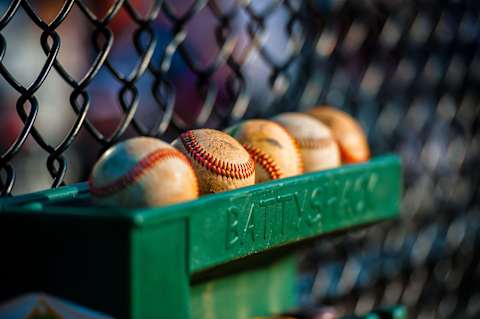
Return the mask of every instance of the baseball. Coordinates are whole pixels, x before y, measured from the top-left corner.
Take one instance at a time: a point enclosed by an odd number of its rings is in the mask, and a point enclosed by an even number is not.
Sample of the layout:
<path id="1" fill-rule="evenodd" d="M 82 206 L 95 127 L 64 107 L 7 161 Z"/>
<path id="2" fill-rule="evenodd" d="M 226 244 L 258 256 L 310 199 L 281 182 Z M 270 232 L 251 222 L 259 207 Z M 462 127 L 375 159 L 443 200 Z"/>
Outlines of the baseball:
<path id="1" fill-rule="evenodd" d="M 220 131 L 209 129 L 189 130 L 181 135 L 171 144 L 189 158 L 198 177 L 200 190 L 201 194 L 220 192 L 254 184 L 255 180 L 255 166 L 248 152 L 234 139 L 230 136 Z"/>
<path id="2" fill-rule="evenodd" d="M 108 206 L 135 207 L 142 207 L 161 206 L 194 199 L 198 197 L 198 183 L 193 169 L 188 159 L 181 153 L 168 144 L 157 139 L 145 137 L 139 137 L 130 139 L 115 145 L 108 149 L 95 164 L 89 179 L 89 189 L 95 203 Z"/>
<path id="3" fill-rule="evenodd" d="M 318 119 L 330 128 L 334 137 L 339 145 L 343 163 L 353 163 L 362 162 L 368 160 L 370 156 L 370 152 L 367 139 L 364 131 L 357 121 L 348 114 L 332 107 L 325 106 L 321 106 L 310 109 L 307 113 Z"/>
<path id="4" fill-rule="evenodd" d="M 300 113 L 283 113 L 271 119 L 283 126 L 297 141 L 304 164 L 304 171 L 309 172 L 332 168 L 339 166 L 341 162 L 340 154 L 338 146 L 332 135 L 330 129 L 325 125 L 311 116 Z"/>
<path id="5" fill-rule="evenodd" d="M 248 120 L 228 129 L 227 132 L 240 142 L 249 153 L 255 162 L 256 178 L 256 183 L 297 175 L 303 173 L 303 164 L 299 150 L 295 140 L 282 126 L 272 121 L 266 120 L 255 119 L 253 120 Z"/>

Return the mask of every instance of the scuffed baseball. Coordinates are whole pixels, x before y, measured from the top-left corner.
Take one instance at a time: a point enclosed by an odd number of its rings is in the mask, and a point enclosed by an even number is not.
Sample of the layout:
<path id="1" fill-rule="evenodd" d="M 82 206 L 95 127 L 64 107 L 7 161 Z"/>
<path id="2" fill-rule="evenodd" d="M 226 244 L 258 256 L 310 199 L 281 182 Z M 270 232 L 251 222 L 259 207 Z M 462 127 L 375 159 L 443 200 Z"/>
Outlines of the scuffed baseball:
<path id="1" fill-rule="evenodd" d="M 197 198 L 199 193 L 197 179 L 190 163 L 186 157 L 167 143 L 154 138 L 142 137 L 136 137 L 117 144 L 108 149 L 100 158 L 93 168 L 89 181 L 89 189 L 95 203 L 101 205 L 126 207 L 130 208 L 160 206 L 191 200 Z"/>
<path id="2" fill-rule="evenodd" d="M 216 193 L 246 186 L 253 185 L 255 181 L 255 166 L 247 151 L 234 139 L 223 132 L 211 129 L 199 129 L 184 132 L 171 144 L 189 158 L 198 177 L 200 190 L 201 194 Z"/>
<path id="3" fill-rule="evenodd" d="M 364 131 L 357 121 L 348 114 L 332 107 L 326 106 L 318 106 L 306 112 L 319 120 L 329 127 L 340 148 L 343 163 L 353 163 L 362 162 L 368 160 L 370 156 L 370 151 L 367 139 Z"/>
<path id="4" fill-rule="evenodd" d="M 256 178 L 256 183 L 297 175 L 303 173 L 303 164 L 299 150 L 295 140 L 283 127 L 273 121 L 257 119 L 245 121 L 226 130 L 231 135 L 241 143 L 250 154 L 255 162 Z"/>
<path id="5" fill-rule="evenodd" d="M 296 139 L 301 153 L 304 165 L 304 171 L 309 172 L 333 168 L 341 165 L 341 161 L 340 152 L 337 143 L 333 137 L 329 128 L 325 125 L 311 116 L 301 113 L 295 113 L 283 113 L 272 118 L 272 120 L 280 124 Z"/>

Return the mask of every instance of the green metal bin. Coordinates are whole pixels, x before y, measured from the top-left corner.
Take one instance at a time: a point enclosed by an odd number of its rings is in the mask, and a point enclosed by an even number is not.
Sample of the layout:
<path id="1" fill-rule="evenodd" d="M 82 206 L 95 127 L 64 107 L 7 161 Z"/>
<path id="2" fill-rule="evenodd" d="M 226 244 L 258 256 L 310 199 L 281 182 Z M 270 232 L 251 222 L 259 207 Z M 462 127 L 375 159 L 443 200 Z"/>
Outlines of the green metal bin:
<path id="1" fill-rule="evenodd" d="M 218 318 L 241 319 L 283 312 L 298 306 L 296 294 L 297 248 L 313 238 L 393 218 L 398 215 L 401 192 L 401 166 L 398 156 L 388 155 L 375 158 L 367 162 L 279 180 L 222 193 L 203 196 L 197 200 L 165 207 L 132 210 L 91 206 L 86 184 L 80 184 L 7 199 L 0 199 L 0 241 L 2 256 L 0 270 L 0 301 L 31 291 L 41 291 L 64 298 L 98 311 L 120 318 L 144 319 L 157 318 L 181 319 Z"/>

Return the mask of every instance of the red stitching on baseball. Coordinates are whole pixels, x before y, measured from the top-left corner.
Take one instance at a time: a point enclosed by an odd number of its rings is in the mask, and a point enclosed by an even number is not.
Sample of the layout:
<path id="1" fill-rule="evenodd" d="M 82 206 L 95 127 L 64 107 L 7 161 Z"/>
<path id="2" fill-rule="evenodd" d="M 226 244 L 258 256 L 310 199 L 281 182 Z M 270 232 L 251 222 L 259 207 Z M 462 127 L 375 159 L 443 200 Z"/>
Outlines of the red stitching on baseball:
<path id="1" fill-rule="evenodd" d="M 192 131 L 188 131 L 181 134 L 180 139 L 185 149 L 193 159 L 203 167 L 218 175 L 219 175 L 231 178 L 242 179 L 250 177 L 254 172 L 255 166 L 253 161 L 250 157 L 247 163 L 231 163 L 215 157 L 200 145 L 196 137 Z"/>
<path id="2" fill-rule="evenodd" d="M 95 196 L 100 197 L 108 196 L 125 188 L 134 183 L 139 179 L 150 169 L 159 162 L 167 159 L 176 158 L 188 164 L 192 169 L 191 164 L 184 154 L 181 153 L 174 149 L 165 148 L 156 150 L 150 153 L 139 161 L 132 169 L 109 184 L 98 186 L 93 185 L 92 176 L 88 181 L 90 193 Z M 196 186 L 198 195 L 198 183 L 195 175 Z"/>
<path id="3" fill-rule="evenodd" d="M 265 170 L 272 180 L 281 178 L 284 175 L 277 163 L 275 163 L 273 159 L 269 155 L 258 148 L 252 146 L 248 144 L 243 144 L 244 148 L 248 151 L 253 160 L 261 166 Z"/>
<path id="4" fill-rule="evenodd" d="M 331 145 L 334 141 L 330 138 L 320 138 L 307 137 L 303 138 L 298 138 L 297 141 L 301 149 L 316 149 L 325 147 Z"/>
<path id="5" fill-rule="evenodd" d="M 282 125 L 278 123 L 277 123 L 289 137 L 293 143 L 295 148 L 295 151 L 297 155 L 298 163 L 300 172 L 303 173 L 304 171 L 304 165 L 302 156 L 300 150 L 300 145 L 298 140 L 291 134 L 290 133 L 287 128 Z"/>

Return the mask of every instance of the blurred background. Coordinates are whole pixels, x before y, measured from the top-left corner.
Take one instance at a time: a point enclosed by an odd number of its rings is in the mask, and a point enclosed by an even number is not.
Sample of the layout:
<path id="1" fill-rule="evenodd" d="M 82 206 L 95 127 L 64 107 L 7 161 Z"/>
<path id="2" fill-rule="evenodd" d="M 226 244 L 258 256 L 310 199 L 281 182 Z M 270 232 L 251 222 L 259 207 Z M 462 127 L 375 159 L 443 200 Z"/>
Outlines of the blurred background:
<path id="1" fill-rule="evenodd" d="M 194 1 L 92 1 L 0 1 L 0 195 L 16 195 L 86 180 L 93 163 L 101 151 L 119 140 L 136 135 L 152 135 L 170 141 L 185 129 L 199 127 L 222 128 L 247 117 L 267 117 L 283 111 L 301 111 L 320 104 L 330 104 L 347 111 L 359 120 L 367 132 L 374 154 L 398 153 L 403 161 L 405 186 L 401 219 L 337 238 L 320 241 L 304 255 L 298 289 L 304 305 L 334 305 L 340 313 L 363 313 L 378 305 L 402 303 L 408 306 L 412 318 L 478 318 L 480 314 L 480 216 L 479 211 L 480 161 L 480 3 L 476 0 L 390 0 L 240 1 L 228 0 Z"/>

